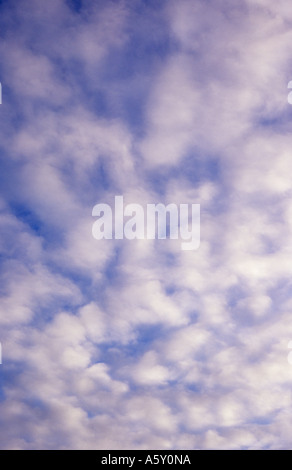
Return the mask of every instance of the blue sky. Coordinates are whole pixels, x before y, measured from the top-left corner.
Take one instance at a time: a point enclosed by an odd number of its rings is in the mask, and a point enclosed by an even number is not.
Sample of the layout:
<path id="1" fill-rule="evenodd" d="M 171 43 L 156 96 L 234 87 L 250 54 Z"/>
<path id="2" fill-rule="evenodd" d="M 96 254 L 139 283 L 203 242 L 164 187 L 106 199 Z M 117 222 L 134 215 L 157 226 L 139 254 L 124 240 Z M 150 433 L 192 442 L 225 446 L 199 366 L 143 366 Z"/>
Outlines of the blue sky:
<path id="1" fill-rule="evenodd" d="M 2 363 L 0 367 L 0 449 L 291 449 L 292 431 L 290 423 L 292 368 L 288 361 L 288 344 L 292 339 L 291 301 L 292 207 L 291 197 L 292 147 L 292 107 L 287 103 L 288 83 L 292 78 L 292 10 L 288 0 L 205 1 L 201 0 L 160 1 L 92 0 L 68 1 L 8 0 L 0 2 L 0 80 L 2 84 L 2 103 L 0 107 L 0 262 L 0 341 L 2 345 Z M 92 236 L 92 208 L 99 203 L 113 203 L 115 195 L 123 195 L 126 203 L 201 204 L 201 243 L 198 251 L 181 251 L 180 240 L 95 240 Z"/>

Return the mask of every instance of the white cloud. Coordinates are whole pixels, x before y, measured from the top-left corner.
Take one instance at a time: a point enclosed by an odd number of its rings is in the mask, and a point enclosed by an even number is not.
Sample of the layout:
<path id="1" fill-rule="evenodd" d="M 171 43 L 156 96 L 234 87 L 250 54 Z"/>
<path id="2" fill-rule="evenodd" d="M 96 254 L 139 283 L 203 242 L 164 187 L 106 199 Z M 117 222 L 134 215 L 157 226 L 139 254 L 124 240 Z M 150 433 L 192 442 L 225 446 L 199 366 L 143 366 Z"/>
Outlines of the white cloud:
<path id="1" fill-rule="evenodd" d="M 137 4 L 127 8 L 124 2 L 101 2 L 101 8 L 89 1 L 78 15 L 63 2 L 54 0 L 42 8 L 33 0 L 24 2 L 28 8 L 4 7 L 3 21 L 9 33 L 2 49 L 2 69 L 10 94 L 1 107 L 3 165 L 12 181 L 9 189 L 3 178 L 0 245 L 4 261 L 1 273 L 1 339 L 8 380 L 3 384 L 1 448 L 105 448 L 118 449 L 177 448 L 288 448 L 292 437 L 289 427 L 291 368 L 287 360 L 292 334 L 290 288 L 291 268 L 290 119 L 287 95 L 291 59 L 288 2 L 228 2 L 170 1 L 156 15 L 145 6 L 146 23 L 137 23 Z M 93 204 L 112 201 L 115 194 L 124 194 L 125 203 L 201 203 L 201 246 L 196 252 L 182 252 L 177 240 L 94 240 L 91 234 Z M 125 82 L 135 86 L 147 67 L 148 71 L 142 81 L 143 97 L 129 110 L 129 91 L 125 92 Z M 16 42 L 9 18 L 13 11 L 20 25 Z M 147 19 L 155 17 L 151 38 L 145 35 Z M 31 36 L 43 22 L 47 19 L 35 45 Z M 91 102 L 96 93 L 103 93 L 104 105 Z M 162 53 L 161 30 L 167 32 L 166 51 Z M 112 105 L 119 96 L 117 109 Z"/>

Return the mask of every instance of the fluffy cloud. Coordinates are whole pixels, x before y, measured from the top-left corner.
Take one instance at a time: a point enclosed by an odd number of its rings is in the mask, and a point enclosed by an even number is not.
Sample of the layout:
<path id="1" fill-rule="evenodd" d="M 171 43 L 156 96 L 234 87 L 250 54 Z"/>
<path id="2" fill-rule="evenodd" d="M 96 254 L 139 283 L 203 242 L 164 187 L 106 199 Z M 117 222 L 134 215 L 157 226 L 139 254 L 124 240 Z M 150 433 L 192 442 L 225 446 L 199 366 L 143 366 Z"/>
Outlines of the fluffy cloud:
<path id="1" fill-rule="evenodd" d="M 0 398 L 0 445 L 2 449 L 219 449 L 290 448 L 292 436 L 289 429 L 291 366 L 287 360 L 292 333 L 290 284 L 291 270 L 290 108 L 287 101 L 291 56 L 290 10 L 288 1 L 231 2 L 194 0 L 156 4 L 84 1 L 79 9 L 74 2 L 55 0 L 41 7 L 34 1 L 1 3 L 1 80 L 4 98 L 0 110 L 1 134 L 0 216 L 1 226 L 1 332 L 2 356 Z M 127 203 L 201 203 L 201 243 L 198 251 L 182 252 L 179 240 L 95 240 L 91 235 L 93 206 L 100 202 L 112 204 L 115 196 L 121 194 Z"/>

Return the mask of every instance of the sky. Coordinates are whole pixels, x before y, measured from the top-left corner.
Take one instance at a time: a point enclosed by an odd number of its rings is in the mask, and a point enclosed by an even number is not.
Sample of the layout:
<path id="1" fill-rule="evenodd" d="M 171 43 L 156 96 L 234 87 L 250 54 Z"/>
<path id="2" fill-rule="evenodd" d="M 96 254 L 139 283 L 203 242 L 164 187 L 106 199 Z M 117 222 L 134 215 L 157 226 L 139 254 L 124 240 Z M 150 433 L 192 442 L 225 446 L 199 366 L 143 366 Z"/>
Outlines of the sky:
<path id="1" fill-rule="evenodd" d="M 2 103 L 0 107 L 0 342 L 3 350 L 0 367 L 0 449 L 289 449 L 292 445 L 292 366 L 288 359 L 292 338 L 292 108 L 287 99 L 292 72 L 292 12 L 290 0 L 179 0 L 49 0 L 1 0 L 0 5 L 0 81 L 2 85 Z M 101 203 L 112 205 L 116 195 L 122 195 L 126 204 L 200 204 L 200 247 L 191 251 L 181 250 L 181 240 L 96 240 L 92 235 L 94 205 Z"/>

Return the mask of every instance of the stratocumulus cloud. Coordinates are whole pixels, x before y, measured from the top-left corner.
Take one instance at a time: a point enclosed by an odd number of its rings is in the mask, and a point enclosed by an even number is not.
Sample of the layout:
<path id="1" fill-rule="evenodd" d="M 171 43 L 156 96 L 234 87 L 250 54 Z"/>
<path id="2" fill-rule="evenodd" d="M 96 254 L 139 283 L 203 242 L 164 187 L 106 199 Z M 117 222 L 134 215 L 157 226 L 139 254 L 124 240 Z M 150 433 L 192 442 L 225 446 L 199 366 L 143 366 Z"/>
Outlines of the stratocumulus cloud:
<path id="1" fill-rule="evenodd" d="M 192 0 L 149 2 L 54 0 L 40 4 L 39 0 L 8 1 L 0 3 L 0 81 L 3 89 L 0 110 L 1 153 L 0 194 L 1 249 L 0 350 L 0 449 L 282 449 L 291 447 L 290 417 L 292 366 L 287 359 L 292 338 L 291 293 L 292 205 L 291 201 L 292 143 L 292 108 L 287 99 L 292 72 L 291 24 L 292 12 L 289 0 L 245 0 L 241 2 Z M 201 241 L 198 250 L 183 251 L 180 239 L 94 239 L 92 209 L 98 203 L 110 204 L 116 195 L 122 195 L 126 204 L 201 205 Z"/>

